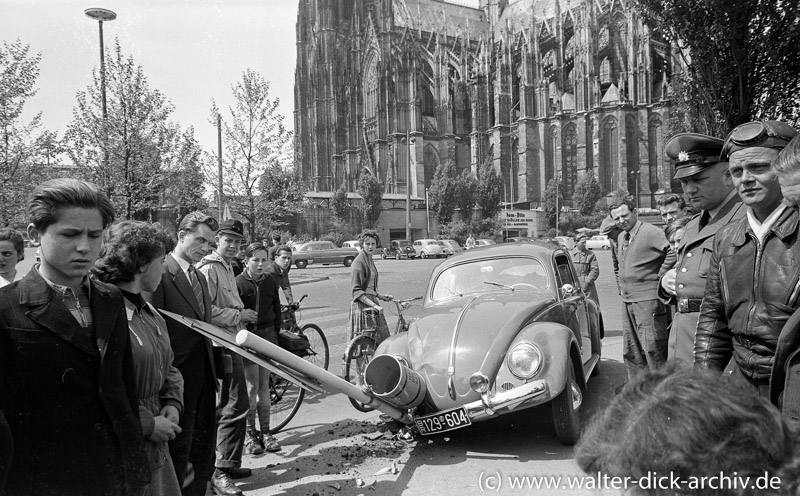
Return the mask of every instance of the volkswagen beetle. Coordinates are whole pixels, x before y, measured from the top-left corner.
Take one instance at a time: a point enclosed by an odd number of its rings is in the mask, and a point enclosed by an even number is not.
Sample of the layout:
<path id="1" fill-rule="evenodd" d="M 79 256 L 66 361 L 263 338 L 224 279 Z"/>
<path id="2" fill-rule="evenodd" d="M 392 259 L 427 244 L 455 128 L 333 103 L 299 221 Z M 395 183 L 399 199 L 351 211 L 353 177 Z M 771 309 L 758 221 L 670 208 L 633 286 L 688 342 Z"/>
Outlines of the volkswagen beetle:
<path id="1" fill-rule="evenodd" d="M 410 387 L 393 381 L 404 372 L 413 379 L 408 385 L 414 386 L 413 394 L 421 398 L 410 411 L 419 434 L 427 435 L 461 428 L 508 413 L 547 403 L 551 404 L 556 434 L 563 444 L 574 444 L 578 439 L 580 409 L 589 378 L 599 365 L 603 332 L 602 316 L 596 304 L 581 291 L 570 256 L 560 247 L 544 242 L 493 245 L 463 252 L 454 256 L 434 269 L 427 287 L 422 308 L 405 333 L 396 334 L 381 343 L 372 362 L 380 363 L 384 359 L 396 360 L 404 370 L 393 375 L 387 387 L 385 377 L 375 378 L 383 369 L 370 362 L 365 380 L 372 393 L 391 403 L 398 390 Z M 420 388 L 411 383 L 421 381 Z"/>

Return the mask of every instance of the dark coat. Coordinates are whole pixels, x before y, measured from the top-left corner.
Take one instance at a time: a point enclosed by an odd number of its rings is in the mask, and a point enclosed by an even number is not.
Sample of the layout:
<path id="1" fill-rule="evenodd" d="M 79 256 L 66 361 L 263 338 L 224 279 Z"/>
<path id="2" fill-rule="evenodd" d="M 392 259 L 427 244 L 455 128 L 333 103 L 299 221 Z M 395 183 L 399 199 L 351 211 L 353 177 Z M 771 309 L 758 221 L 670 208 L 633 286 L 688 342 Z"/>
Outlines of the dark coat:
<path id="1" fill-rule="evenodd" d="M 246 270 L 236 277 L 237 288 L 245 308 L 257 311 L 257 322 L 247 324 L 247 329 L 251 331 L 273 326 L 276 331 L 281 328 L 282 318 L 280 300 L 277 281 L 271 274 L 266 274 L 257 282 L 252 279 Z"/>
<path id="2" fill-rule="evenodd" d="M 168 254 L 165 258 L 162 280 L 156 292 L 152 294 L 150 301 L 158 309 L 162 309 L 188 317 L 210 323 L 212 314 L 210 298 L 205 278 L 201 272 L 196 272 L 203 288 L 204 302 L 204 318 L 190 282 L 173 255 Z M 199 370 L 184 370 L 184 365 L 189 362 L 195 362 L 192 358 L 198 354 L 203 354 L 208 357 L 207 365 L 214 371 L 214 361 L 210 340 L 197 332 L 177 323 L 171 319 L 166 319 L 174 356 L 173 365 L 180 370 L 185 380 L 190 376 L 197 377 Z"/>
<path id="3" fill-rule="evenodd" d="M 783 419 L 787 422 L 795 433 L 800 432 L 800 309 L 797 309 L 785 324 L 778 339 L 772 371 L 770 378 L 770 401 L 781 409 Z"/>
<path id="4" fill-rule="evenodd" d="M 767 234 L 762 248 L 757 251 L 755 238 L 746 217 L 723 228 L 716 234 L 703 301 L 701 305 L 694 350 L 694 363 L 696 367 L 722 371 L 733 356 L 743 375 L 755 379 L 765 379 L 770 376 L 781 329 L 800 304 L 800 244 L 798 240 L 798 210 L 787 206 Z"/>
<path id="5" fill-rule="evenodd" d="M 713 219 L 701 230 L 699 226 L 701 214 L 696 215 L 685 227 L 685 234 L 678 248 L 678 263 L 676 267 L 675 284 L 676 296 L 667 294 L 659 283 L 659 295 L 665 304 L 677 304 L 678 299 L 684 300 L 673 318 L 669 339 L 668 358 L 671 361 L 679 360 L 690 366 L 693 362 L 694 342 L 699 314 L 699 301 L 703 299 L 713 245 L 714 236 L 721 228 L 746 216 L 746 209 L 739 196 L 735 195 L 724 205 Z"/>
<path id="6" fill-rule="evenodd" d="M 11 494 L 79 494 L 116 495 L 146 484 L 150 477 L 140 422 L 135 376 L 123 297 L 115 287 L 91 280 L 90 300 L 94 333 L 82 328 L 55 292 L 34 268 L 21 280 L 0 289 L 0 408 L 4 411 L 14 438 L 15 450 L 6 490 Z"/>
<path id="7" fill-rule="evenodd" d="M 582 252 L 576 249 L 572 254 L 572 258 L 582 290 L 592 300 L 599 304 L 599 297 L 595 283 L 599 276 L 599 266 L 595 254 L 589 250 Z"/>
<path id="8" fill-rule="evenodd" d="M 351 268 L 352 301 L 358 300 L 360 296 L 365 294 L 369 283 L 372 272 L 371 265 L 367 259 L 367 255 L 365 251 L 361 250 L 353 262 Z M 375 289 L 378 285 L 378 274 L 376 270 L 375 279 Z"/>

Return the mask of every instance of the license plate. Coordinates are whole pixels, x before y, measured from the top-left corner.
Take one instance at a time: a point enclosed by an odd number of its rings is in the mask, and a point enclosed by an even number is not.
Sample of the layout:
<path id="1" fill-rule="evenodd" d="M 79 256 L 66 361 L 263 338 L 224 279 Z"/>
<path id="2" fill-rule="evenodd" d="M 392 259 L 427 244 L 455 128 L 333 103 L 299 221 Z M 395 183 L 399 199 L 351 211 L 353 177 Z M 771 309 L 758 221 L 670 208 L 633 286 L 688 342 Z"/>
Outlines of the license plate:
<path id="1" fill-rule="evenodd" d="M 421 435 L 429 435 L 437 433 L 449 431 L 471 425 L 471 421 L 462 407 L 421 417 L 418 417 L 414 420 Z"/>

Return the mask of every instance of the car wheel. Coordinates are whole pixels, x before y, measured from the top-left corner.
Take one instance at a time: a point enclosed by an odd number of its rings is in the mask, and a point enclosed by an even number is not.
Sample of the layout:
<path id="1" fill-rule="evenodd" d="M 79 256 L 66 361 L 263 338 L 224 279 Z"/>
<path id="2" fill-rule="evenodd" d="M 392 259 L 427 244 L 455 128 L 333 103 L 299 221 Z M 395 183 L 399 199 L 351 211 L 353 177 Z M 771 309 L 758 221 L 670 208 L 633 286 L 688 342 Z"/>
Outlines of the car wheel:
<path id="1" fill-rule="evenodd" d="M 354 260 L 354 258 L 352 257 L 348 257 L 346 258 L 345 258 L 343 263 L 345 267 L 350 267 L 352 264 Z"/>
<path id="2" fill-rule="evenodd" d="M 420 255 L 421 258 L 426 259 L 427 257 L 427 255 L 425 251 L 422 251 Z"/>
<path id="3" fill-rule="evenodd" d="M 603 245 L 602 248 L 604 250 L 609 250 L 610 248 L 611 247 L 607 245 Z"/>
<path id="4" fill-rule="evenodd" d="M 567 363 L 566 385 L 564 389 L 552 402 L 552 411 L 556 435 L 561 443 L 567 445 L 573 445 L 577 442 L 580 431 L 580 407 L 582 403 L 582 392 L 579 385 L 575 379 L 573 363 L 570 357 Z"/>
<path id="5" fill-rule="evenodd" d="M 396 252 L 395 258 L 396 260 L 400 260 L 401 258 L 401 256 L 399 252 L 397 254 Z"/>
<path id="6" fill-rule="evenodd" d="M 385 260 L 386 258 L 387 260 L 387 256 L 385 252 L 381 253 L 381 258 Z"/>
<path id="7" fill-rule="evenodd" d="M 297 260 L 295 263 L 295 264 L 298 269 L 302 269 L 306 267 L 307 265 L 307 261 L 303 260 Z"/>

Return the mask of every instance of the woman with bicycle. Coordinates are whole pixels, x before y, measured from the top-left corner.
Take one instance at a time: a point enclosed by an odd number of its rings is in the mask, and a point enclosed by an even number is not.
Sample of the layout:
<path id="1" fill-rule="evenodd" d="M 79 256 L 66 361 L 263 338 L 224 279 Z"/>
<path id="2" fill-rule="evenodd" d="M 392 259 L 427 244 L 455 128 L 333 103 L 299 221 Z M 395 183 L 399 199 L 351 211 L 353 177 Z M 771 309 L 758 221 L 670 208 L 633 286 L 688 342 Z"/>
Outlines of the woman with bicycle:
<path id="1" fill-rule="evenodd" d="M 362 249 L 353 262 L 351 270 L 352 294 L 352 299 L 350 315 L 350 332 L 349 339 L 353 339 L 365 325 L 365 314 L 370 311 L 375 312 L 375 324 L 377 328 L 376 338 L 377 344 L 389 337 L 389 331 L 383 309 L 379 301 L 390 301 L 394 298 L 390 295 L 383 295 L 378 292 L 378 271 L 374 265 L 373 254 L 378 244 L 378 234 L 372 230 L 364 230 L 359 237 Z"/>
<path id="2" fill-rule="evenodd" d="M 278 335 L 281 325 L 281 313 L 278 289 L 278 283 L 275 278 L 266 272 L 269 261 L 268 251 L 262 243 L 252 243 L 246 247 L 245 266 L 243 272 L 236 279 L 238 291 L 245 308 L 253 310 L 257 313 L 256 323 L 247 324 L 247 330 L 278 346 Z M 246 417 L 247 433 L 245 444 L 248 452 L 255 455 L 262 454 L 266 451 L 275 452 L 280 451 L 281 447 L 270 431 L 270 372 L 251 361 L 245 360 L 244 370 L 250 406 Z M 257 415 L 260 431 L 255 427 Z"/>

